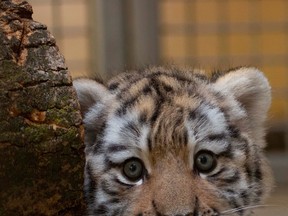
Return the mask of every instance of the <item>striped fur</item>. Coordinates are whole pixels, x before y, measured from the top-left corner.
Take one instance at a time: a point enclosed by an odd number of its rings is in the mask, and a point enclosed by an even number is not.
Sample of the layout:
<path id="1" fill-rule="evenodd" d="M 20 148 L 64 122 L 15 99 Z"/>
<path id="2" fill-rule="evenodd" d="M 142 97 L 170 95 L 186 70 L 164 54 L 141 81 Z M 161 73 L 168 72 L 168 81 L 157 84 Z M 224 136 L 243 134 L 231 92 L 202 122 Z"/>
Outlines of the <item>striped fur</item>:
<path id="1" fill-rule="evenodd" d="M 86 79 L 78 79 L 74 81 L 84 117 L 86 153 L 85 182 L 85 194 L 88 206 L 88 215 L 122 216 L 217 216 L 228 210 L 257 204 L 263 201 L 270 192 L 272 181 L 269 167 L 263 154 L 265 129 L 263 125 L 266 118 L 266 113 L 270 105 L 270 87 L 266 79 L 261 72 L 254 68 L 239 68 L 218 76 L 212 79 L 200 73 L 172 68 L 155 67 L 140 71 L 124 73 L 109 81 L 106 87 L 94 81 Z M 124 160 L 135 157 L 141 159 L 146 169 L 145 175 L 138 182 L 131 182 L 123 175 L 122 168 Z M 208 150 L 216 155 L 217 165 L 215 169 L 208 173 L 200 173 L 195 170 L 194 162 L 196 153 L 202 150 Z M 230 215 L 249 215 L 251 210 L 240 210 Z"/>

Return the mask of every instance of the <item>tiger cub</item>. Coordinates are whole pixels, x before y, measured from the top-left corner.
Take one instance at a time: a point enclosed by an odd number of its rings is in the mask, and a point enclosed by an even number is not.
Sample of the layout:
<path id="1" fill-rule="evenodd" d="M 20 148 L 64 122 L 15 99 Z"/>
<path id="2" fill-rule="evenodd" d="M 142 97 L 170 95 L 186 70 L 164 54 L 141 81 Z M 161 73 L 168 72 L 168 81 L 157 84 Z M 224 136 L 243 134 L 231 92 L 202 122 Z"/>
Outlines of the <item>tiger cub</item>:
<path id="1" fill-rule="evenodd" d="M 89 79 L 76 79 L 74 83 L 81 107 L 85 129 L 85 150 L 86 158 L 84 190 L 88 208 L 87 214 L 91 216 L 191 216 L 250 215 L 254 206 L 262 202 L 269 194 L 272 184 L 270 169 L 263 154 L 265 130 L 264 124 L 271 99 L 271 93 L 268 81 L 260 71 L 254 68 L 240 68 L 208 77 L 200 73 L 173 68 L 154 67 L 145 70 L 124 73 L 109 81 L 106 86 Z"/>

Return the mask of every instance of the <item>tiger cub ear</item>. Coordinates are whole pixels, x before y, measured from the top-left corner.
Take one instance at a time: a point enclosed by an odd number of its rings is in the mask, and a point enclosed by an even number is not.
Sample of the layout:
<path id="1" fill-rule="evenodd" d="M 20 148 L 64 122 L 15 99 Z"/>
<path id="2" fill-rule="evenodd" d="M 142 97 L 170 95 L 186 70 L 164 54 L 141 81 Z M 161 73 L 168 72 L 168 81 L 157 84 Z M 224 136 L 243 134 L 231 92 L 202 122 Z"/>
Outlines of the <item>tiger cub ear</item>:
<path id="1" fill-rule="evenodd" d="M 91 107 L 97 104 L 106 104 L 108 98 L 111 98 L 111 95 L 107 88 L 103 85 L 93 80 L 85 78 L 78 78 L 80 79 L 76 79 L 73 81 L 73 85 L 76 90 L 77 96 L 80 104 L 82 117 L 83 116 L 88 112 Z"/>
<path id="2" fill-rule="evenodd" d="M 264 76 L 262 72 L 255 68 L 244 68 L 244 67 L 232 71 L 217 79 L 214 85 L 217 90 L 227 95 L 232 95 L 240 105 L 246 112 L 250 123 L 252 128 L 262 128 L 263 124 L 266 119 L 267 113 L 271 103 L 271 88 L 266 77 Z"/>

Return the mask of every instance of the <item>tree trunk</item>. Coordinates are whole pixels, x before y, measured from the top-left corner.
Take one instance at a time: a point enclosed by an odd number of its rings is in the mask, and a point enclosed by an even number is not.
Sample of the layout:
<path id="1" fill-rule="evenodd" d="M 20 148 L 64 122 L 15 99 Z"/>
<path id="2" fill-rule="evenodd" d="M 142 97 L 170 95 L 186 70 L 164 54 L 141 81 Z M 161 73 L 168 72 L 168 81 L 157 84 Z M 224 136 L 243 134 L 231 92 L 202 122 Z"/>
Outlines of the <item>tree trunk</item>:
<path id="1" fill-rule="evenodd" d="M 46 26 L 32 20 L 32 7 L 25 0 L 0 0 L 0 216 L 21 215 L 83 215 L 82 189 L 83 177 L 82 171 L 84 165 L 83 150 L 81 117 L 75 92 L 72 86 L 72 81 L 65 65 L 63 56 L 60 54 L 54 38 L 47 30 Z"/>

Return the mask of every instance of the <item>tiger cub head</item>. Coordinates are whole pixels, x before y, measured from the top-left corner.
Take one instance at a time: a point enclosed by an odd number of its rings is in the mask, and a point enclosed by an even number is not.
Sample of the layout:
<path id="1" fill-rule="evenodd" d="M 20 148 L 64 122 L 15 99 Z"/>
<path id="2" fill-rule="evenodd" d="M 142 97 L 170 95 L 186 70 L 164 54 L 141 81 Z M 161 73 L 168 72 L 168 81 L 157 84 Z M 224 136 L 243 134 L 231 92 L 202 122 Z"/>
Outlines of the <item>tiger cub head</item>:
<path id="1" fill-rule="evenodd" d="M 254 68 L 240 68 L 212 77 L 208 77 L 200 73 L 171 68 L 154 67 L 141 71 L 124 73 L 109 81 L 106 86 L 90 79 L 76 79 L 74 83 L 81 107 L 85 129 L 85 150 L 86 158 L 84 190 L 88 208 L 88 215 L 109 216 L 191 216 L 251 215 L 251 207 L 261 203 L 270 192 L 272 181 L 270 169 L 263 154 L 265 130 L 264 124 L 271 99 L 270 87 L 268 81 L 260 71 Z"/>

